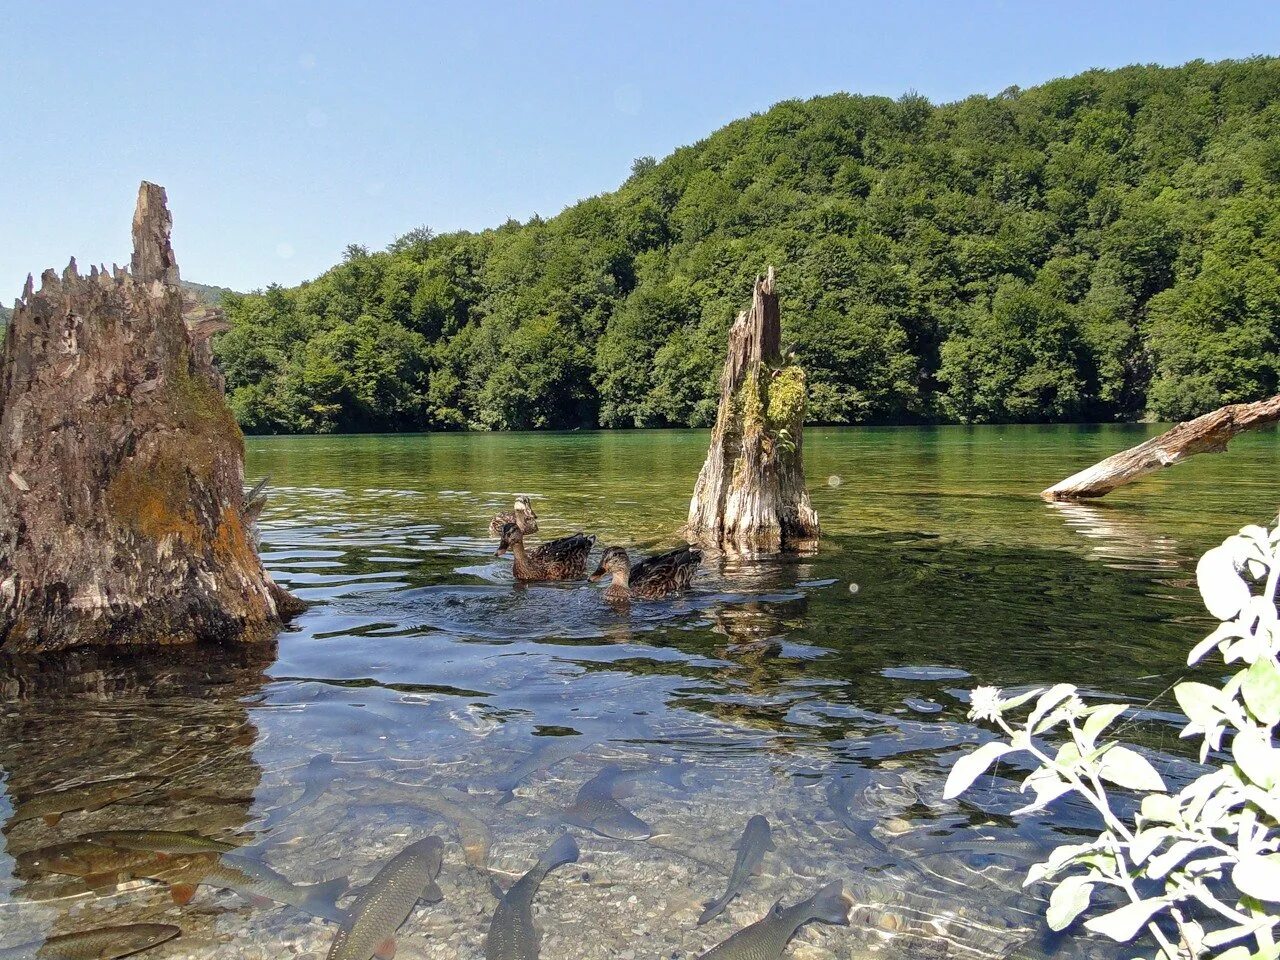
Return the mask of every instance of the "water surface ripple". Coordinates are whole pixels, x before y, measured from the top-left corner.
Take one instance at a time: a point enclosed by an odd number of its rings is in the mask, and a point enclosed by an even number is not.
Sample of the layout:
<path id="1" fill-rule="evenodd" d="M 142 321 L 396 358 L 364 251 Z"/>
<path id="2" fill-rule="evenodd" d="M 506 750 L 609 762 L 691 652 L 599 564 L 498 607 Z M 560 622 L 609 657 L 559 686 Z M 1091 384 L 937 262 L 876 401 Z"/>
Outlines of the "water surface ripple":
<path id="1" fill-rule="evenodd" d="M 790 950 L 797 957 L 1123 956 L 1107 942 L 1047 933 L 1039 891 L 1020 888 L 1027 862 L 1093 820 L 1071 800 L 1029 820 L 1012 820 L 1022 769 L 1003 767 L 957 803 L 940 796 L 953 759 L 990 736 L 966 720 L 967 689 L 982 682 L 1015 688 L 1065 680 L 1149 707 L 1128 732 L 1175 781 L 1189 770 L 1166 690 L 1184 674 L 1185 651 L 1207 628 L 1192 583 L 1196 556 L 1246 522 L 1266 522 L 1276 509 L 1276 433 L 1240 437 L 1225 457 L 1202 457 L 1092 505 L 1059 507 L 1038 501 L 1037 490 L 1157 430 L 1151 427 L 816 429 L 806 437 L 806 467 L 825 535 L 817 554 L 756 559 L 709 557 L 688 596 L 615 610 L 587 583 L 517 585 L 487 536 L 488 517 L 523 492 L 533 497 L 546 537 L 582 530 L 642 552 L 675 545 L 707 437 L 699 431 L 250 439 L 248 479 L 270 477 L 270 502 L 261 526 L 263 558 L 274 575 L 311 605 L 267 656 L 173 650 L 145 658 L 84 653 L 59 666 L 10 663 L 0 675 L 0 946 L 113 923 L 175 922 L 184 933 L 147 957 L 323 957 L 333 924 L 208 886 L 181 908 L 140 869 L 121 883 L 53 873 L 41 848 L 102 829 L 183 829 L 232 841 L 297 884 L 348 875 L 359 886 L 406 844 L 434 832 L 447 839 L 441 904 L 420 907 L 401 930 L 398 957 L 480 957 L 493 908 L 489 876 L 505 885 L 528 869 L 563 827 L 580 788 L 612 763 L 640 773 L 624 803 L 653 833 L 649 840 L 620 840 L 573 825 L 581 858 L 547 876 L 534 903 L 546 958 L 694 957 L 782 899 L 792 903 L 836 876 L 856 902 L 849 928 L 806 926 Z M 699 928 L 702 902 L 723 893 L 736 839 L 753 813 L 768 817 L 777 849 L 722 914 Z M 49 817 L 51 791 L 86 786 L 82 800 Z"/>

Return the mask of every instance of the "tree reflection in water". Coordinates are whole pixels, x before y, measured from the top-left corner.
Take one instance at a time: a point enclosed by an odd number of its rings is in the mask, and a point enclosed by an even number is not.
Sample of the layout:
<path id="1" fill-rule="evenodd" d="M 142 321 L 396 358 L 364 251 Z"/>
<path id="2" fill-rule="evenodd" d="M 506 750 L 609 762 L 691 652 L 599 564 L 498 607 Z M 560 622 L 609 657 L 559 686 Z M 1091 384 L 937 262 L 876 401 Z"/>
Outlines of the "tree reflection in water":
<path id="1" fill-rule="evenodd" d="M 6 944 L 124 923 L 173 920 L 168 892 L 163 885 L 130 880 L 128 867 L 120 876 L 82 878 L 53 872 L 40 849 L 101 830 L 164 830 L 192 832 L 238 844 L 251 842 L 250 811 L 262 773 L 252 754 L 259 735 L 246 706 L 261 691 L 275 647 L 239 649 L 116 650 L 0 659 L 0 766 L 8 809 L 1 808 L 3 853 L 0 857 L 0 923 Z M 184 951 L 212 934 L 212 912 L 186 910 L 181 919 Z"/>

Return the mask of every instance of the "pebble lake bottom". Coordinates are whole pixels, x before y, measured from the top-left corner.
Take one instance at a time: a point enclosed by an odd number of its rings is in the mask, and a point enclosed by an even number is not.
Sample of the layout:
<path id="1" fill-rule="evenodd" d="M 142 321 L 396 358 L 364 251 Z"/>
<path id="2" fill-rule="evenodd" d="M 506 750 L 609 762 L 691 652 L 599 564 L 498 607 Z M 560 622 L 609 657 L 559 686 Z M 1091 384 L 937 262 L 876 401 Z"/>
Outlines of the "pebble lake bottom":
<path id="1" fill-rule="evenodd" d="M 805 435 L 806 472 L 824 534 L 817 554 L 756 559 L 708 557 L 687 596 L 614 610 L 589 583 L 516 585 L 487 535 L 488 518 L 522 492 L 532 495 L 544 538 L 582 530 L 645 553 L 675 545 L 707 439 L 706 431 L 275 438 L 249 438 L 248 479 L 272 478 L 261 533 L 263 558 L 277 579 L 311 604 L 267 658 L 172 650 L 156 657 L 80 655 L 34 676 L 0 673 L 0 948 L 110 925 L 163 922 L 183 932 L 141 956 L 160 958 L 325 957 L 336 928 L 333 922 L 207 881 L 181 906 L 162 882 L 73 875 L 47 848 L 101 830 L 181 830 L 227 841 L 295 886 L 344 876 L 357 888 L 406 845 L 434 833 L 445 841 L 440 903 L 418 905 L 397 935 L 397 958 L 481 958 L 496 903 L 489 880 L 509 887 L 567 828 L 581 855 L 547 874 L 532 903 L 544 958 L 694 958 L 781 902 L 791 904 L 838 878 L 851 902 L 848 926 L 806 924 L 784 954 L 796 958 L 1124 957 L 1135 951 L 1074 930 L 1053 935 L 1044 924 L 1044 889 L 1021 886 L 1028 865 L 1095 824 L 1088 809 L 1068 798 L 1029 818 L 1011 818 L 1024 768 L 1001 765 L 956 802 L 941 799 L 950 764 L 991 735 L 966 719 L 968 689 L 982 683 L 1016 689 L 1062 681 L 1146 708 L 1123 731 L 1176 784 L 1193 770 L 1167 688 L 1186 674 L 1185 653 L 1210 627 L 1193 582 L 1197 556 L 1243 525 L 1275 517 L 1278 440 L 1273 430 L 1239 437 L 1226 455 L 1200 457 L 1091 505 L 1046 505 L 1038 490 L 1161 429 L 1156 426 L 813 429 Z M 569 821 L 577 792 L 611 763 L 636 772 L 618 802 L 645 825 L 648 839 L 616 839 Z M 756 813 L 769 819 L 774 847 L 721 914 L 698 927 L 704 903 L 724 894 L 743 826 Z"/>

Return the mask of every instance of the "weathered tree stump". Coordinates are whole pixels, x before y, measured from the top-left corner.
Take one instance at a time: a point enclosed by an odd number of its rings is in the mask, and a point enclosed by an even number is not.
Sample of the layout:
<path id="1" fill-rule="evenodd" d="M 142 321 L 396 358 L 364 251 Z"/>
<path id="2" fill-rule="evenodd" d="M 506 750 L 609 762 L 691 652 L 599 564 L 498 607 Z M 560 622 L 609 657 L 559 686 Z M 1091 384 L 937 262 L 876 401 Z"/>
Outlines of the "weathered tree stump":
<path id="1" fill-rule="evenodd" d="M 87 276 L 78 275 L 74 259 L 61 276 L 46 270 L 36 291 L 30 278 L 15 309 L 0 363 L 0 648 L 11 653 L 49 651 L 81 646 L 212 641 L 232 643 L 268 640 L 299 603 L 271 581 L 253 548 L 243 507 L 243 438 L 226 403 L 206 337 L 216 326 L 206 317 L 191 331 L 184 321 L 178 269 L 170 244 L 171 221 L 163 188 L 143 182 L 134 218 L 132 270 L 92 268 Z"/>
<path id="2" fill-rule="evenodd" d="M 770 551 L 814 544 L 821 531 L 806 488 L 803 467 L 802 430 L 807 386 L 802 368 L 781 353 L 780 315 L 772 266 L 765 278 L 756 280 L 751 308 L 739 314 L 730 331 L 728 353 L 720 384 L 721 394 L 711 444 L 691 501 L 686 532 L 690 537 L 719 546 L 748 551 Z"/>
<path id="3" fill-rule="evenodd" d="M 1115 489 L 1165 467 L 1173 466 L 1196 454 L 1225 452 L 1230 440 L 1242 432 L 1280 421 L 1280 395 L 1259 402 L 1227 405 L 1195 419 L 1181 423 L 1159 436 L 1111 456 L 1043 491 L 1041 497 L 1050 501 L 1069 501 L 1101 497 Z"/>

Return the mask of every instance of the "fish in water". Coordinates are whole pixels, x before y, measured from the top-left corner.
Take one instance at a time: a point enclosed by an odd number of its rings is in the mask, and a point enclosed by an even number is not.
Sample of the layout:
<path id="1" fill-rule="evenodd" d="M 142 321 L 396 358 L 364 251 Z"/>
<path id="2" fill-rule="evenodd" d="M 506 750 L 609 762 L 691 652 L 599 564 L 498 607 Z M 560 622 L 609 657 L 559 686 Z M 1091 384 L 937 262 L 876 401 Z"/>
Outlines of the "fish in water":
<path id="1" fill-rule="evenodd" d="M 375 955 L 390 958 L 395 952 L 394 936 L 420 899 L 432 903 L 440 901 L 443 895 L 435 880 L 442 866 L 443 841 L 439 837 L 431 836 L 410 845 L 390 860 L 360 892 L 333 941 L 327 956 L 328 960 L 368 960 Z"/>
<path id="2" fill-rule="evenodd" d="M 939 856 L 948 856 L 958 853 L 972 853 L 1030 861 L 1039 860 L 1045 856 L 1045 846 L 1028 840 L 999 840 L 989 839 L 966 840 L 958 842 L 948 839 L 945 845 L 935 850 L 912 850 L 909 855 L 913 858 L 923 858 Z"/>
<path id="3" fill-rule="evenodd" d="M 855 799 L 854 777 L 849 776 L 831 778 L 827 781 L 825 790 L 830 808 L 844 827 L 868 849 L 859 852 L 856 860 L 862 869 L 875 869 L 897 864 L 909 872 L 923 876 L 925 872 L 910 859 L 894 855 L 884 843 L 872 833 L 867 822 L 859 820 L 852 812 L 851 805 Z"/>
<path id="4" fill-rule="evenodd" d="M 533 867 L 511 886 L 504 895 L 494 884 L 494 894 L 500 899 L 491 922 L 485 948 L 486 960 L 538 960 L 541 937 L 533 924 L 532 901 L 547 874 L 558 866 L 578 861 L 579 849 L 571 836 L 566 833 L 558 837 Z"/>
<path id="5" fill-rule="evenodd" d="M 0 960 L 103 960 L 115 960 L 147 950 L 181 935 L 181 928 L 166 924 L 140 923 L 105 927 L 62 935 L 9 948 L 0 948 Z"/>
<path id="6" fill-rule="evenodd" d="M 497 805 L 507 804 L 514 796 L 514 790 L 527 778 L 540 770 L 547 769 L 580 752 L 590 745 L 591 740 L 581 737 L 538 737 L 539 744 L 535 752 L 520 763 L 510 772 L 495 779 L 491 784 L 499 793 Z"/>
<path id="7" fill-rule="evenodd" d="M 122 880 L 145 875 L 161 866 L 164 858 L 155 852 L 113 848 L 79 839 L 26 851 L 17 855 L 16 862 L 20 871 L 35 873 L 53 873 L 83 878 L 92 889 L 112 887 Z"/>
<path id="8" fill-rule="evenodd" d="M 88 842 L 121 850 L 142 851 L 171 855 L 179 855 L 199 853 L 222 853 L 236 850 L 238 845 L 188 832 L 160 830 L 118 830 L 93 832 L 82 835 L 79 839 Z"/>
<path id="9" fill-rule="evenodd" d="M 762 863 L 765 853 L 776 848 L 771 836 L 771 829 L 768 821 L 763 815 L 754 815 L 748 821 L 741 837 L 732 846 L 737 852 L 726 890 L 720 898 L 706 903 L 704 911 L 697 921 L 699 927 L 718 916 L 741 891 L 745 885 L 747 879 Z"/>
<path id="10" fill-rule="evenodd" d="M 862 825 L 852 814 L 850 807 L 853 800 L 854 786 L 853 777 L 843 776 L 827 778 L 825 785 L 825 793 L 830 808 L 840 822 L 851 832 L 861 834 Z"/>
<path id="11" fill-rule="evenodd" d="M 329 788 L 339 774 L 332 755 L 328 753 L 314 755 L 307 764 L 303 779 L 304 785 L 302 794 L 291 804 L 279 806 L 271 810 L 261 826 L 262 831 L 267 831 L 297 811 L 304 809 L 315 803 Z"/>
<path id="12" fill-rule="evenodd" d="M 778 901 L 763 918 L 733 934 L 727 939 L 700 956 L 699 960 L 777 960 L 782 956 L 787 944 L 801 926 L 813 920 L 843 925 L 848 923 L 849 902 L 845 899 L 841 882 L 837 880 L 827 884 L 810 897 L 787 908 Z"/>
<path id="13" fill-rule="evenodd" d="M 627 772 L 615 764 L 609 764 L 580 789 L 573 803 L 565 812 L 565 821 L 589 829 L 602 836 L 622 840 L 645 840 L 652 836 L 651 827 L 619 802 L 619 798 L 630 794 L 636 782 L 650 775 L 678 786 L 683 772 L 682 765 L 662 765 Z"/>
<path id="14" fill-rule="evenodd" d="M 119 801 L 151 790 L 156 783 L 152 778 L 131 777 L 98 781 L 41 793 L 16 805 L 9 820 L 10 824 L 41 818 L 50 826 L 57 824 L 64 814 L 76 811 L 94 811 Z"/>
<path id="15" fill-rule="evenodd" d="M 231 890 L 259 905 L 269 901 L 291 906 L 313 916 L 340 923 L 346 914 L 336 906 L 336 900 L 347 891 L 348 879 L 341 877 L 320 883 L 301 885 L 293 883 L 261 862 L 233 854 L 192 854 L 162 860 L 154 870 L 138 875 L 169 884 L 173 900 L 180 904 L 189 903 L 199 885 Z"/>
<path id="16" fill-rule="evenodd" d="M 377 802 L 356 804 L 360 806 L 403 806 L 426 809 L 450 822 L 457 829 L 466 861 L 470 866 L 486 868 L 492 841 L 492 832 L 488 825 L 471 813 L 468 808 L 476 803 L 473 797 L 461 791 L 446 787 L 434 789 L 412 786 L 383 778 L 378 778 Z"/>
<path id="17" fill-rule="evenodd" d="M 623 840 L 646 840 L 653 834 L 650 826 L 622 805 L 616 797 L 624 789 L 620 781 L 627 775 L 619 766 L 611 764 L 582 786 L 570 808 L 566 811 L 565 818 L 569 823 L 584 827 L 606 837 Z"/>

